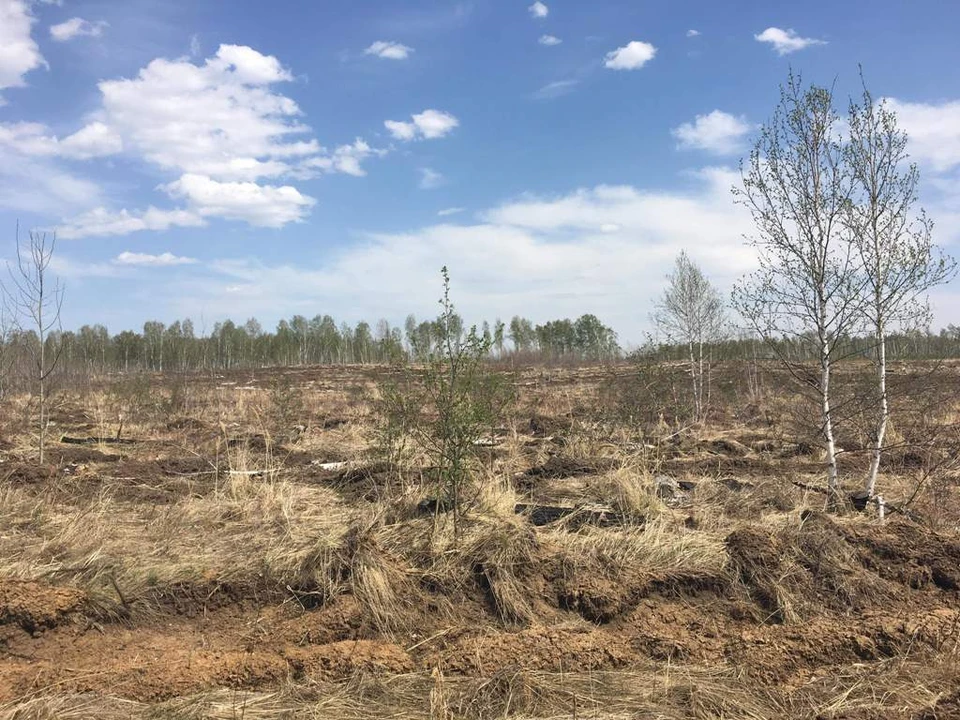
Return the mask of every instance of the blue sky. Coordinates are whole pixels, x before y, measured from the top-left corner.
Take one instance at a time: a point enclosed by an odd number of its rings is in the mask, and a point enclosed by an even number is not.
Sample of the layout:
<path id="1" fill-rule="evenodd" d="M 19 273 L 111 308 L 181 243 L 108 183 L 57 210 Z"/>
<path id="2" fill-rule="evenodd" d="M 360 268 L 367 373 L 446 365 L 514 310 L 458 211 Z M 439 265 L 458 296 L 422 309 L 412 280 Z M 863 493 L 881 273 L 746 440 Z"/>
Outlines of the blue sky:
<path id="1" fill-rule="evenodd" d="M 789 66 L 817 83 L 834 83 L 841 100 L 857 90 L 859 62 L 874 94 L 889 98 L 911 136 L 911 153 L 923 171 L 923 202 L 937 223 L 937 240 L 956 255 L 960 249 L 960 50 L 955 39 L 960 4 L 943 2 L 746 3 L 531 0 L 296 2 L 0 0 L 0 228 L 7 228 L 0 255 L 13 254 L 15 225 L 58 229 L 57 270 L 66 283 L 65 326 L 102 321 L 113 331 L 190 316 L 200 328 L 221 319 L 256 316 L 268 327 L 282 317 L 328 313 L 348 322 L 435 314 L 441 264 L 450 266 L 457 305 L 470 320 L 522 314 L 538 321 L 593 312 L 615 327 L 627 343 L 642 340 L 651 306 L 677 252 L 686 250 L 723 289 L 754 263 L 742 239 L 750 223 L 730 197 L 737 165 L 755 130 L 771 113 Z M 960 293 L 950 287 L 936 293 L 936 324 L 960 323 Z"/>

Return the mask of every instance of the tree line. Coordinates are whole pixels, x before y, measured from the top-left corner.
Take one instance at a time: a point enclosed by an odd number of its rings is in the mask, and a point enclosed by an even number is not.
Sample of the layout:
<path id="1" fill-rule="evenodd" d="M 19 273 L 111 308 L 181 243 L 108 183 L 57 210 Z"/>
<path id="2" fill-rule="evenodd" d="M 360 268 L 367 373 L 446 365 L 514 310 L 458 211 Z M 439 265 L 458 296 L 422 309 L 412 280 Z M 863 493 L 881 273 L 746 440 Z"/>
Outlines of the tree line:
<path id="1" fill-rule="evenodd" d="M 383 319 L 373 325 L 363 320 L 354 325 L 336 321 L 331 315 L 318 315 L 312 318 L 298 315 L 280 321 L 273 331 L 265 330 L 254 317 L 241 324 L 228 320 L 216 323 L 210 332 L 198 331 L 191 318 L 167 324 L 157 321 L 145 322 L 141 331 L 126 330 L 112 335 L 103 324 L 85 325 L 74 331 L 47 327 L 42 348 L 46 357 L 59 357 L 59 370 L 65 374 L 149 371 L 160 372 L 326 364 L 381 364 L 410 361 L 425 362 L 437 349 L 445 334 L 439 320 L 420 321 L 410 314 L 401 328 Z M 521 355 L 529 359 L 580 362 L 604 362 L 618 359 L 621 355 L 616 333 L 593 315 L 587 313 L 575 320 L 563 319 L 536 325 L 527 318 L 516 316 L 507 324 L 499 320 L 483 322 L 477 330 L 489 343 L 491 360 Z M 26 325 L 8 328 L 0 341 L 0 352 L 8 380 L 33 375 L 30 369 L 41 348 L 37 329 Z M 453 336 L 462 341 L 468 331 L 461 316 L 455 314 L 450 320 Z"/>

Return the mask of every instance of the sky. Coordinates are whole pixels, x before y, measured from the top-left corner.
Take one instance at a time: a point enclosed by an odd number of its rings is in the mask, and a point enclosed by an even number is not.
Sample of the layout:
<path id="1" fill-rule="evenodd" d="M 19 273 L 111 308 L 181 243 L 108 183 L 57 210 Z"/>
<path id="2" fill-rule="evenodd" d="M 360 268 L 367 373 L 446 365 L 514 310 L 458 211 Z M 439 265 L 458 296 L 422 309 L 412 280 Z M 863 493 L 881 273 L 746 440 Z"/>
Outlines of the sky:
<path id="1" fill-rule="evenodd" d="M 960 257 L 960 2 L 884 0 L 718 3 L 713 0 L 409 0 L 226 2 L 218 0 L 0 0 L 0 258 L 14 256 L 16 226 L 57 231 L 55 270 L 66 286 L 63 326 L 103 323 L 113 332 L 186 317 L 208 332 L 218 320 L 257 317 L 266 328 L 289 316 L 327 314 L 348 322 L 435 317 L 443 264 L 450 269 L 454 302 L 469 322 L 521 314 L 537 322 L 592 313 L 617 330 L 624 345 L 639 344 L 651 326 L 649 315 L 677 253 L 684 249 L 723 292 L 754 265 L 750 219 L 730 194 L 757 127 L 770 117 L 790 68 L 806 81 L 834 86 L 840 106 L 859 89 L 859 65 L 874 95 L 887 98 L 910 137 L 910 154 L 922 171 L 921 196 L 941 247 Z M 960 291 L 955 283 L 934 293 L 935 327 L 960 322 Z"/>

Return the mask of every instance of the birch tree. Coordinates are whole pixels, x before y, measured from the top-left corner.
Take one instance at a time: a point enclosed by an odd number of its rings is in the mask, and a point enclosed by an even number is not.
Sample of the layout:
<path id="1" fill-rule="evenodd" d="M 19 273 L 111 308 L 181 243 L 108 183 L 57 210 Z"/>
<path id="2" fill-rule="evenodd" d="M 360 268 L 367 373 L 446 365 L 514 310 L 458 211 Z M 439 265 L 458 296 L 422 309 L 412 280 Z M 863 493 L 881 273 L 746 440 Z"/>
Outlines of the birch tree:
<path id="1" fill-rule="evenodd" d="M 764 125 L 748 159 L 741 164 L 742 187 L 734 188 L 734 194 L 750 210 L 756 231 L 748 239 L 758 252 L 759 268 L 736 285 L 733 295 L 734 306 L 755 332 L 765 339 L 791 373 L 813 391 L 819 410 L 818 434 L 824 450 L 828 488 L 838 489 L 837 452 L 834 431 L 835 412 L 831 402 L 831 378 L 840 340 L 853 329 L 859 317 L 859 274 L 846 237 L 846 215 L 852 192 L 852 179 L 845 162 L 843 146 L 831 89 L 814 86 L 804 89 L 800 77 L 791 72 L 772 119 Z M 776 341 L 786 337 L 804 346 L 817 358 L 817 371 L 811 374 L 785 356 Z"/>
<path id="2" fill-rule="evenodd" d="M 39 463 L 44 463 L 46 433 L 48 420 L 47 411 L 49 380 L 57 368 L 63 348 L 60 320 L 63 297 L 63 287 L 57 278 L 51 276 L 50 269 L 57 238 L 44 232 L 29 232 L 27 246 L 21 247 L 18 224 L 16 241 L 17 249 L 16 265 L 7 267 L 13 285 L 4 292 L 18 328 L 35 332 L 38 341 L 35 345 L 31 343 L 30 350 L 32 357 L 31 370 L 32 380 L 37 383 L 39 404 L 38 439 Z"/>
<path id="3" fill-rule="evenodd" d="M 673 272 L 667 276 L 667 286 L 656 306 L 653 319 L 659 332 L 668 342 L 686 345 L 691 383 L 691 391 L 694 421 L 699 422 L 704 419 L 709 392 L 705 388 L 705 379 L 709 374 L 709 364 L 705 356 L 705 346 L 722 338 L 726 322 L 723 302 L 717 290 L 696 264 L 682 251 L 676 259 Z"/>
<path id="4" fill-rule="evenodd" d="M 907 134 L 899 128 L 895 113 L 882 101 L 876 102 L 864 84 L 860 102 L 850 102 L 848 117 L 849 139 L 846 150 L 846 160 L 854 181 L 854 192 L 845 218 L 851 232 L 851 240 L 859 259 L 864 283 L 864 316 L 875 343 L 871 353 L 876 372 L 876 410 L 870 421 L 869 436 L 871 460 L 864 487 L 869 498 L 874 496 L 888 422 L 890 415 L 887 384 L 887 336 L 890 331 L 930 315 L 926 294 L 929 289 L 948 280 L 956 270 L 953 261 L 942 254 L 933 242 L 932 224 L 921 208 L 917 211 L 919 171 L 915 164 L 909 163 Z"/>

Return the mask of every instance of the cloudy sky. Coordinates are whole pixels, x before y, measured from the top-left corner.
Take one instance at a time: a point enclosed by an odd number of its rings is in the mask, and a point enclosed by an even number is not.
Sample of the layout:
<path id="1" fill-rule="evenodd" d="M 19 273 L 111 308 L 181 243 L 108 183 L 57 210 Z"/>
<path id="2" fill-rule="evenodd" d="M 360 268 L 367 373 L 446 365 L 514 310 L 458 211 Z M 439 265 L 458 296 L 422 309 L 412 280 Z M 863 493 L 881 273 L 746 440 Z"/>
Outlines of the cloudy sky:
<path id="1" fill-rule="evenodd" d="M 266 326 L 291 315 L 328 313 L 348 321 L 435 315 L 441 264 L 450 266 L 458 308 L 471 320 L 523 314 L 536 321 L 591 312 L 615 327 L 628 344 L 642 339 L 651 305 L 677 252 L 684 248 L 723 289 L 753 264 L 742 238 L 751 225 L 730 198 L 738 163 L 758 124 L 769 117 L 790 66 L 811 81 L 835 85 L 841 100 L 857 90 L 859 62 L 875 94 L 890 98 L 911 138 L 911 153 L 922 169 L 923 202 L 937 223 L 937 239 L 956 255 L 960 246 L 960 3 L 929 1 L 866 0 L 752 3 L 735 11 L 716 1 L 554 0 L 363 0 L 319 3 L 140 0 L 0 0 L 0 256 L 12 256 L 15 225 L 58 230 L 57 270 L 67 284 L 66 326 L 102 321 L 113 331 L 191 316 L 199 328 L 224 318 L 258 317 Z M 960 297 L 955 286 L 937 293 L 937 323 L 960 322 Z"/>

